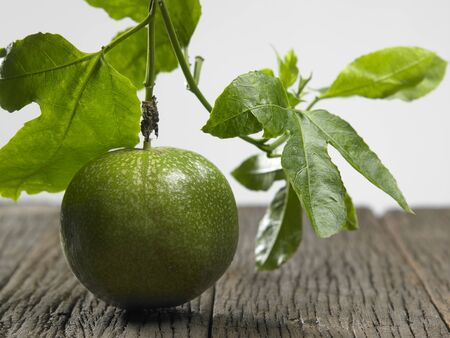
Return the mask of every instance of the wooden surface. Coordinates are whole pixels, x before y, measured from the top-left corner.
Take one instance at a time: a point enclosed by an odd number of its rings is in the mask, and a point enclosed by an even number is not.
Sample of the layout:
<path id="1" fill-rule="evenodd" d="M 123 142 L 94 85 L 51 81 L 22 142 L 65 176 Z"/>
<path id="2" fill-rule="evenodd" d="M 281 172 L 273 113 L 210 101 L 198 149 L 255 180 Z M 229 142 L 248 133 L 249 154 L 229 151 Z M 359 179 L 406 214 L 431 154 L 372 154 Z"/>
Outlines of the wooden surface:
<path id="1" fill-rule="evenodd" d="M 245 208 L 240 211 L 241 236 L 238 252 L 231 267 L 218 283 L 199 298 L 181 307 L 167 310 L 130 313 L 107 305 L 90 294 L 73 277 L 62 256 L 58 236 L 58 209 L 54 207 L 32 206 L 0 206 L 0 337 L 267 337 L 450 337 L 450 210 L 417 210 L 417 216 L 412 216 L 397 212 L 389 212 L 383 217 L 376 217 L 368 210 L 359 210 L 361 227 L 359 231 L 341 234 L 327 240 L 319 240 L 309 230 L 305 233 L 301 248 L 293 260 L 278 271 L 269 273 L 255 273 L 253 251 L 256 226 L 264 210 L 257 208 Z"/>

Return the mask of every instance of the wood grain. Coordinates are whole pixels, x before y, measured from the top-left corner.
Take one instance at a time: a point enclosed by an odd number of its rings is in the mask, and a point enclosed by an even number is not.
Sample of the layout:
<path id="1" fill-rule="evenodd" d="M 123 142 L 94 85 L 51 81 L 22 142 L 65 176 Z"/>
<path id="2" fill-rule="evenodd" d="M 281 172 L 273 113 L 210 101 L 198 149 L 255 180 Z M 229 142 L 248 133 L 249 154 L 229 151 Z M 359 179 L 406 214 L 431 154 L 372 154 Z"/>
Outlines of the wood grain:
<path id="1" fill-rule="evenodd" d="M 255 273 L 253 266 L 253 252 L 255 227 L 247 226 L 255 223 L 262 214 L 262 210 L 248 210 L 242 213 L 242 230 L 238 259 L 217 286 L 214 308 L 212 335 L 216 337 L 401 337 L 447 337 L 449 333 L 416 274 L 407 263 L 398 250 L 394 241 L 384 230 L 379 222 L 369 210 L 359 212 L 362 230 L 356 232 L 340 234 L 329 240 L 318 240 L 310 231 L 306 231 L 300 250 L 293 260 L 278 271 L 270 273 Z"/>
<path id="2" fill-rule="evenodd" d="M 59 213 L 57 207 L 29 206 L 0 206 L 0 337 L 252 337 L 450 337 L 448 321 L 450 272 L 449 259 L 449 242 L 450 210 L 419 210 L 414 218 L 395 212 L 388 213 L 384 219 L 377 218 L 368 210 L 359 210 L 362 230 L 338 235 L 328 240 L 318 240 L 307 225 L 301 248 L 293 260 L 276 272 L 256 273 L 254 269 L 254 241 L 257 224 L 264 211 L 260 208 L 244 208 L 240 210 L 241 237 L 237 255 L 230 269 L 217 283 L 215 289 L 209 290 L 199 298 L 181 307 L 158 311 L 127 312 L 107 305 L 90 294 L 79 284 L 68 269 L 61 252 L 58 233 Z"/>
<path id="3" fill-rule="evenodd" d="M 414 270 L 421 281 L 429 296 L 447 327 L 450 331 L 450 210 L 446 209 L 422 209 L 415 215 L 408 215 L 397 211 L 387 213 L 383 220 L 386 228 L 395 240 L 398 247 L 413 270 Z"/>

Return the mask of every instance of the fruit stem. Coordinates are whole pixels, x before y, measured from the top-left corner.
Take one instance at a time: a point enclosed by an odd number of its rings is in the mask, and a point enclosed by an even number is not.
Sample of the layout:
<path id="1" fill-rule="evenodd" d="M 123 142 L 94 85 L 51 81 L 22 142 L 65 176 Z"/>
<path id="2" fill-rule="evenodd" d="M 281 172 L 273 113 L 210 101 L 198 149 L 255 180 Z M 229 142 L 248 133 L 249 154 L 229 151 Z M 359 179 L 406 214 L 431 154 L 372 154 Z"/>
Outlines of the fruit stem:
<path id="1" fill-rule="evenodd" d="M 149 21 L 147 39 L 147 63 L 145 80 L 144 84 L 145 88 L 145 100 L 150 101 L 153 96 L 153 91 L 155 84 L 156 71 L 155 66 L 155 20 L 154 20 L 156 8 L 155 4 L 155 0 L 150 0 L 149 7 Z"/>
<path id="2" fill-rule="evenodd" d="M 142 102 L 142 115 L 141 128 L 141 132 L 144 137 L 144 149 L 146 143 L 150 144 L 150 137 L 153 132 L 157 138 L 159 131 L 158 125 L 159 121 L 159 114 L 158 110 L 156 97 L 152 96 L 150 100 L 146 100 Z"/>
<path id="3" fill-rule="evenodd" d="M 150 150 L 151 148 L 151 140 L 144 140 L 143 146 L 143 150 Z"/>
<path id="4" fill-rule="evenodd" d="M 145 99 L 142 103 L 142 112 L 141 131 L 144 138 L 143 150 L 147 150 L 151 148 L 151 141 L 150 136 L 153 131 L 158 138 L 158 128 L 159 116 L 156 98 L 153 94 L 155 83 L 156 74 L 155 63 L 155 15 L 156 9 L 155 0 L 149 0 L 149 21 L 147 33 L 147 57 L 145 79 L 144 83 L 145 91 Z"/>

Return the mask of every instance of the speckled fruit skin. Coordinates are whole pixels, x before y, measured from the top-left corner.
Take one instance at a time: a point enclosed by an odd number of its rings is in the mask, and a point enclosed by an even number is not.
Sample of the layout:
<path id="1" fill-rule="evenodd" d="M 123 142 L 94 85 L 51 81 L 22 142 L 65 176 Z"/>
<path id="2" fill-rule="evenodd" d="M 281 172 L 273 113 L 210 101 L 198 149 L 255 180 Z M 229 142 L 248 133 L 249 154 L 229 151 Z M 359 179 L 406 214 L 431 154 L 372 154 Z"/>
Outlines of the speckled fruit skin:
<path id="1" fill-rule="evenodd" d="M 180 305 L 198 296 L 213 284 L 224 272 L 232 261 L 238 241 L 238 216 L 234 196 L 226 179 L 216 167 L 203 157 L 193 152 L 172 148 L 154 148 L 149 150 L 131 149 L 111 152 L 89 163 L 76 174 L 69 186 L 63 199 L 61 215 L 61 240 L 67 260 L 73 272 L 87 289 L 110 304 L 125 308 L 154 308 Z"/>

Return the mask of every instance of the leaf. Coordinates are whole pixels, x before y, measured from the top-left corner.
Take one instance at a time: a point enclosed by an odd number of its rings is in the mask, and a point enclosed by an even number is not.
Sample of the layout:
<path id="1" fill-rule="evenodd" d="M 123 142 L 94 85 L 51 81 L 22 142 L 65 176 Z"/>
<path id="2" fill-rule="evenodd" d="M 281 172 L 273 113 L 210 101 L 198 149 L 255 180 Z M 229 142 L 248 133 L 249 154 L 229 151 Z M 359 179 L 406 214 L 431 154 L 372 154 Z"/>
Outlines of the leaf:
<path id="1" fill-rule="evenodd" d="M 344 158 L 360 173 L 376 186 L 394 198 L 405 211 L 412 212 L 399 188 L 395 179 L 386 167 L 382 163 L 378 157 L 368 146 L 352 127 L 352 126 L 339 117 L 324 110 L 317 110 L 305 113 L 306 117 L 319 129 L 330 144 L 339 151 Z"/>
<path id="2" fill-rule="evenodd" d="M 232 172 L 232 176 L 241 184 L 250 190 L 263 191 L 267 191 L 280 176 L 283 171 L 281 165 L 279 158 L 268 158 L 266 154 L 261 154 L 259 155 L 254 155 L 246 160 Z"/>
<path id="3" fill-rule="evenodd" d="M 287 92 L 287 94 L 289 105 L 290 107 L 294 108 L 302 101 L 292 93 L 291 92 Z"/>
<path id="4" fill-rule="evenodd" d="M 57 192 L 65 189 L 75 172 L 88 161 L 113 148 L 126 147 L 133 147 L 138 141 L 140 113 L 140 104 L 135 89 L 128 80 L 117 72 L 105 61 L 100 53 L 94 54 L 82 53 L 61 36 L 57 35 L 39 33 L 18 41 L 8 48 L 8 53 L 0 69 L 0 106 L 11 112 L 18 110 L 33 102 L 39 103 L 42 115 L 27 123 L 0 151 L 0 196 L 17 199 L 22 191 L 34 194 L 42 191 Z"/>
<path id="5" fill-rule="evenodd" d="M 345 223 L 344 224 L 343 229 L 346 230 L 351 230 L 349 231 L 357 230 L 359 227 L 359 223 L 357 215 L 356 209 L 351 198 L 347 192 L 346 192 L 344 197 L 347 213 L 347 218 Z"/>
<path id="6" fill-rule="evenodd" d="M 299 74 L 299 70 L 297 65 L 298 59 L 294 51 L 290 50 L 282 59 L 277 53 L 278 64 L 279 68 L 279 77 L 283 85 L 287 89 L 293 85 L 297 81 Z"/>
<path id="7" fill-rule="evenodd" d="M 4 58 L 7 54 L 7 50 L 4 48 L 0 48 L 0 58 Z"/>
<path id="8" fill-rule="evenodd" d="M 275 77 L 274 71 L 273 70 L 268 68 L 263 68 L 265 69 L 260 69 L 259 72 L 260 72 L 267 75 L 274 77 Z"/>
<path id="9" fill-rule="evenodd" d="M 240 76 L 233 81 L 224 91 L 216 101 L 207 124 L 201 129 L 205 132 L 221 138 L 228 138 L 253 134 L 264 129 L 264 137 L 269 138 L 281 135 L 285 131 L 288 114 L 288 101 L 284 87 L 278 79 L 260 72 L 255 71 Z"/>
<path id="10" fill-rule="evenodd" d="M 328 90 L 321 96 L 322 98 L 343 97 L 357 95 L 369 98 L 396 98 L 409 101 L 419 98 L 427 94 L 437 87 L 444 77 L 447 63 L 436 54 L 425 49 L 413 47 L 392 47 L 362 56 L 354 61 L 342 71 Z"/>
<path id="11" fill-rule="evenodd" d="M 107 60 L 121 73 L 129 78 L 138 89 L 143 88 L 146 67 L 147 49 L 147 29 L 142 29 L 118 45 L 107 54 Z M 166 0 L 165 2 L 182 47 L 187 47 L 196 28 L 201 16 L 201 6 L 199 0 Z M 155 59 L 156 73 L 163 72 L 169 72 L 177 68 L 178 62 L 174 53 L 169 39 L 167 35 L 165 25 L 158 10 L 155 16 Z M 100 0 L 86 0 L 91 4 L 98 7 L 103 7 L 113 18 L 118 19 L 126 17 L 130 17 L 136 21 L 142 21 L 148 12 L 148 1 Z"/>
<path id="12" fill-rule="evenodd" d="M 295 94 L 288 91 L 286 91 L 287 96 L 288 100 L 289 106 L 294 108 L 295 107 L 301 102 L 301 98 L 300 100 Z M 275 77 L 275 75 L 272 69 L 266 68 L 258 71 L 264 74 L 268 75 L 272 77 Z"/>
<path id="13" fill-rule="evenodd" d="M 302 211 L 300 203 L 293 189 L 288 185 L 278 191 L 260 223 L 257 235 L 255 252 L 257 269 L 260 271 L 274 270 L 284 263 L 295 253 L 298 248 L 302 238 Z"/>
<path id="14" fill-rule="evenodd" d="M 300 199 L 305 210 L 317 235 L 322 238 L 329 237 L 339 232 L 346 221 L 345 190 L 338 170 L 329 157 L 327 150 L 327 144 L 322 134 L 304 115 L 292 114 L 289 125 L 291 136 L 284 149 L 282 156 L 282 165 L 291 184 Z"/>
<path id="15" fill-rule="evenodd" d="M 148 12 L 149 6 L 149 1 L 139 0 L 86 0 L 86 2 L 95 7 L 102 8 L 109 14 L 111 18 L 118 20 L 128 17 L 136 21 L 142 21 L 146 16 Z M 169 0 L 166 1 L 169 2 Z"/>

